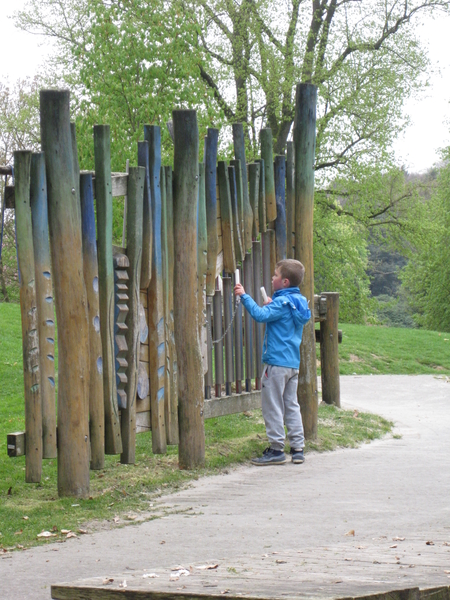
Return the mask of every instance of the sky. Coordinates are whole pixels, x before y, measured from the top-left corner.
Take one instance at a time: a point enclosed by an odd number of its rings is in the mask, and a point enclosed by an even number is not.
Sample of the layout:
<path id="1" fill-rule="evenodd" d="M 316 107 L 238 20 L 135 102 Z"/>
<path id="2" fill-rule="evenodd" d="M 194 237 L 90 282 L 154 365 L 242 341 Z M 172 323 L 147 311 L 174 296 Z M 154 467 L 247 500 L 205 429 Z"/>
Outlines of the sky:
<path id="1" fill-rule="evenodd" d="M 399 163 L 405 166 L 409 172 L 422 172 L 439 162 L 439 149 L 450 145 L 450 57 L 448 36 L 450 31 L 450 16 L 441 15 L 436 19 L 416 19 L 417 34 L 428 49 L 433 71 L 430 75 L 430 85 L 420 97 L 411 99 L 406 103 L 405 110 L 411 119 L 411 124 L 400 138 L 394 142 L 393 148 Z M 2 17 L 2 24 L 0 36 L 0 80 L 8 77 L 11 84 L 18 78 L 31 77 L 36 74 L 50 52 L 50 46 L 40 37 L 17 30 L 9 16 L 24 6 L 26 0 L 0 0 L 0 9 Z"/>

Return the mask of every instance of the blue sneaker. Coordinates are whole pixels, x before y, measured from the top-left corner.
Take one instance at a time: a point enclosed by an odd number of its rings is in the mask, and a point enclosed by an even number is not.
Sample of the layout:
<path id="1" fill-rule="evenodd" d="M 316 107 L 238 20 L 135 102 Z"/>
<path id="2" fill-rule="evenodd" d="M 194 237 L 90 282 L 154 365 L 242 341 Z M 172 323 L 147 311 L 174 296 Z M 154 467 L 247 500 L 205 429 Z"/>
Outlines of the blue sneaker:
<path id="1" fill-rule="evenodd" d="M 290 453 L 292 457 L 292 462 L 296 464 L 300 464 L 304 462 L 304 456 L 303 449 L 296 450 L 292 448 L 291 447 L 290 452 Z"/>
<path id="2" fill-rule="evenodd" d="M 282 451 L 273 450 L 273 449 L 269 447 L 264 450 L 262 457 L 252 458 L 251 463 L 258 466 L 277 465 L 284 464 L 286 461 L 286 454 Z"/>

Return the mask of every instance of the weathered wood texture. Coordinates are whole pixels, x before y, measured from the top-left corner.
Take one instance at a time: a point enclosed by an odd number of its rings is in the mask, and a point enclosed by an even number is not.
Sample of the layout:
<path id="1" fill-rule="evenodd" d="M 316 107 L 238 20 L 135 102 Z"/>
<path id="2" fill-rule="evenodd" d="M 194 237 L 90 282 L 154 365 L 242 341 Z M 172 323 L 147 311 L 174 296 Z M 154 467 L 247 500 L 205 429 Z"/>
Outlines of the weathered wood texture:
<path id="1" fill-rule="evenodd" d="M 173 210 L 173 176 L 172 167 L 164 167 L 166 196 L 165 195 L 166 206 L 166 227 L 165 231 L 167 250 L 167 284 L 165 288 L 167 309 L 167 316 L 166 325 L 168 345 L 170 387 L 169 402 L 166 423 L 166 429 L 167 443 L 173 445 L 178 444 L 179 439 L 178 430 L 178 377 L 177 356 L 174 333 L 174 233 Z"/>
<path id="2" fill-rule="evenodd" d="M 245 334 L 245 392 L 251 392 L 251 383 L 254 376 L 253 361 L 253 319 L 246 309 L 244 314 Z M 255 298 L 255 292 L 253 284 L 253 272 L 252 255 L 248 252 L 245 257 L 243 268 L 244 280 L 244 287 L 247 293 L 250 294 L 252 298 Z"/>
<path id="3" fill-rule="evenodd" d="M 287 241 L 286 256 L 288 258 L 294 258 L 295 232 L 295 205 L 294 182 L 294 145 L 292 141 L 287 142 L 286 159 L 286 225 L 287 223 L 286 232 Z"/>
<path id="4" fill-rule="evenodd" d="M 42 90 L 40 94 L 41 137 L 42 149 L 45 154 L 48 194 L 49 225 L 55 294 L 55 301 L 58 331 L 58 492 L 60 496 L 88 497 L 89 493 L 89 334 L 87 301 L 83 273 L 80 200 L 76 192 L 79 174 L 75 173 L 69 113 L 69 91 Z"/>
<path id="5" fill-rule="evenodd" d="M 36 299 L 39 345 L 40 388 L 42 408 L 42 444 L 43 458 L 53 458 L 57 457 L 56 436 L 56 406 L 55 383 L 55 334 L 54 311 L 48 224 L 47 189 L 45 170 L 45 158 L 43 153 L 32 154 L 31 163 L 30 198 L 32 222 L 36 285 Z"/>
<path id="6" fill-rule="evenodd" d="M 142 167 L 130 167 L 128 191 L 127 214 L 127 255 L 129 262 L 129 287 L 128 291 L 129 303 L 129 310 L 126 322 L 128 328 L 125 334 L 128 349 L 127 356 L 128 365 L 126 390 L 127 406 L 121 410 L 121 427 L 123 450 L 120 461 L 125 464 L 133 464 L 135 460 L 136 412 L 136 400 L 138 376 L 140 333 L 140 291 L 141 265 L 143 250 L 143 219 L 144 211 L 143 207 L 146 170 Z"/>
<path id="7" fill-rule="evenodd" d="M 242 207 L 241 198 L 241 186 L 238 187 L 237 182 L 237 177 L 240 181 L 239 169 L 237 173 L 235 166 L 228 166 L 228 174 L 231 204 L 233 219 L 234 245 L 235 255 L 237 263 L 241 263 L 244 259 L 244 251 L 242 233 L 243 232 L 241 216 L 242 212 L 241 207 Z"/>
<path id="8" fill-rule="evenodd" d="M 249 189 L 247 171 L 246 157 L 245 150 L 244 131 L 242 123 L 236 123 L 232 125 L 234 147 L 235 159 L 240 162 L 240 168 L 242 187 L 243 219 L 244 240 L 243 238 L 244 253 L 251 251 L 253 219 L 253 213 L 249 198 Z M 234 166 L 237 170 L 237 165 Z"/>
<path id="9" fill-rule="evenodd" d="M 21 309 L 25 410 L 25 424 L 28 441 L 26 452 L 25 477 L 27 483 L 37 483 L 41 480 L 42 468 L 42 412 L 40 382 L 39 337 L 36 291 L 35 261 L 33 244 L 32 219 L 30 201 L 30 186 L 31 152 L 17 150 L 14 154 L 14 163 L 16 190 L 16 235 L 19 270 L 20 304 Z"/>
<path id="10" fill-rule="evenodd" d="M 300 289 L 302 293 L 310 302 L 312 318 L 304 327 L 301 348 L 301 359 L 299 376 L 298 393 L 306 439 L 313 439 L 317 438 L 318 400 L 314 322 L 314 280 L 313 235 L 314 185 L 314 169 L 317 87 L 311 84 L 297 84 L 294 133 L 295 157 L 295 258 L 303 263 L 305 267 L 305 277 Z"/>
<path id="11" fill-rule="evenodd" d="M 213 301 L 213 328 L 215 368 L 215 393 L 216 397 L 220 397 L 222 394 L 222 386 L 224 382 L 223 353 L 224 346 L 222 338 L 223 334 L 222 323 L 223 323 L 222 308 L 222 293 L 218 285 L 218 281 L 216 281 L 216 289 Z"/>
<path id="12" fill-rule="evenodd" d="M 216 269 L 217 258 L 219 247 L 219 241 L 217 233 L 217 195 L 216 191 L 217 177 L 217 153 L 219 129 L 208 128 L 205 143 L 204 159 L 205 163 L 205 194 L 207 229 L 207 264 L 206 287 L 206 294 L 210 296 L 214 294 L 215 279 L 217 274 Z"/>
<path id="13" fill-rule="evenodd" d="M 205 195 L 205 167 L 204 163 L 199 163 L 199 187 L 197 219 L 197 237 L 198 241 L 197 252 L 198 274 L 198 303 L 199 325 L 199 336 L 201 349 L 203 368 L 203 373 L 207 372 L 207 345 L 206 314 L 206 287 L 207 265 L 207 249 L 208 245 L 207 234 L 207 225 Z"/>
<path id="14" fill-rule="evenodd" d="M 243 361 L 243 311 L 242 304 L 238 296 L 235 300 L 235 312 L 234 331 L 235 353 L 235 387 L 236 393 L 242 393 L 242 380 L 244 376 Z M 241 271 L 238 267 L 239 277 L 239 281 L 242 282 Z M 234 284 L 236 284 L 236 274 L 235 276 Z"/>
<path id="15" fill-rule="evenodd" d="M 286 212 L 285 191 L 286 169 L 286 162 L 284 156 L 276 156 L 274 164 L 275 190 L 276 195 L 277 217 L 275 222 L 276 242 L 276 262 L 286 258 L 286 238 Z"/>
<path id="16" fill-rule="evenodd" d="M 211 388 L 213 384 L 213 353 L 212 342 L 210 333 L 208 333 L 207 340 L 207 348 L 208 366 L 208 370 L 204 377 L 205 393 L 205 399 L 211 398 Z M 213 299 L 209 296 L 207 296 L 206 305 L 206 320 L 207 324 L 208 332 L 211 332 L 212 324 L 212 307 Z"/>
<path id="17" fill-rule="evenodd" d="M 339 368 L 339 351 L 338 347 L 339 339 L 338 328 L 339 306 L 339 293 L 323 293 L 327 300 L 327 316 L 326 320 L 320 323 L 321 344 L 320 345 L 321 367 L 322 395 L 322 399 L 325 403 L 334 405 L 340 408 L 340 391 Z"/>
<path id="18" fill-rule="evenodd" d="M 253 217 L 252 228 L 252 240 L 256 240 L 259 234 L 259 199 L 260 177 L 260 163 L 252 163 L 248 165 L 249 177 L 249 198 L 252 210 Z"/>
<path id="19" fill-rule="evenodd" d="M 112 238 L 112 190 L 110 160 L 110 130 L 108 125 L 95 125 L 94 130 L 95 181 L 95 189 L 97 212 L 98 257 L 100 312 L 100 323 L 102 344 L 104 405 L 105 417 L 105 454 L 120 454 L 122 450 L 122 445 L 118 407 L 115 368 L 114 328 L 114 280 Z"/>
<path id="20" fill-rule="evenodd" d="M 180 431 L 179 452 L 179 468 L 192 468 L 204 464 L 205 456 L 205 441 L 203 407 L 204 402 L 202 364 L 198 335 L 197 296 L 197 237 L 196 232 L 198 185 L 198 134 L 196 111 L 178 110 L 173 112 L 174 134 L 174 229 L 175 253 L 174 298 L 175 334 L 179 372 L 179 427 Z"/>
<path id="21" fill-rule="evenodd" d="M 128 364 L 127 360 L 128 348 L 126 340 L 126 334 L 128 330 L 128 326 L 126 322 L 129 311 L 129 293 L 128 289 L 129 279 L 129 275 L 128 271 L 130 264 L 126 255 L 113 250 L 114 282 L 114 340 L 117 399 L 119 409 L 125 409 L 127 405 L 127 397 L 126 392 Z"/>
<path id="22" fill-rule="evenodd" d="M 138 142 L 138 166 L 143 167 L 145 172 L 143 211 L 142 232 L 142 248 L 141 275 L 140 279 L 142 289 L 147 289 L 150 284 L 152 273 L 152 240 L 153 236 L 152 215 L 152 206 L 149 163 L 149 148 L 148 141 Z"/>
<path id="23" fill-rule="evenodd" d="M 260 292 L 260 289 L 262 285 L 262 257 L 261 242 L 257 241 L 254 241 L 252 254 L 253 264 L 253 281 L 254 299 L 260 307 L 263 304 Z M 253 322 L 254 338 L 255 360 L 255 386 L 256 390 L 261 390 L 262 361 L 262 351 L 263 329 L 263 324 L 261 323 Z"/>
<path id="24" fill-rule="evenodd" d="M 265 163 L 263 159 L 260 159 L 256 161 L 260 166 L 259 187 L 258 209 L 259 223 L 259 232 L 264 233 L 267 229 L 266 201 L 265 182 Z"/>
<path id="25" fill-rule="evenodd" d="M 260 133 L 261 153 L 261 157 L 264 162 L 265 195 L 266 203 L 266 218 L 268 223 L 271 223 L 276 220 L 277 215 L 275 189 L 273 160 L 273 145 L 272 132 L 270 128 L 263 128 Z"/>
<path id="26" fill-rule="evenodd" d="M 80 197 L 82 228 L 83 268 L 88 308 L 89 332 L 89 366 L 90 370 L 89 389 L 89 420 L 91 468 L 95 470 L 104 468 L 105 445 L 103 377 L 103 365 L 100 323 L 99 283 L 93 187 L 92 174 L 81 174 L 80 179 Z"/>
<path id="27" fill-rule="evenodd" d="M 232 282 L 231 277 L 227 276 L 222 278 L 223 286 L 223 304 L 224 330 L 227 332 L 224 339 L 225 359 L 225 395 L 228 396 L 232 394 L 232 383 L 234 380 L 234 364 L 233 341 L 233 329 L 231 325 L 232 315 L 233 299 Z"/>
<path id="28" fill-rule="evenodd" d="M 151 413 L 152 441 L 152 448 L 154 453 L 165 453 L 167 448 L 167 439 L 165 427 L 165 363 L 166 359 L 165 342 L 162 248 L 161 241 L 161 136 L 160 127 L 145 125 L 144 130 L 144 136 L 149 145 L 149 164 L 152 210 L 153 237 L 152 248 L 152 277 L 151 284 L 148 289 L 149 334 L 149 354 Z"/>
<path id="29" fill-rule="evenodd" d="M 218 177 L 221 219 L 222 240 L 223 250 L 223 268 L 226 273 L 232 274 L 236 269 L 236 259 L 234 243 L 234 235 L 233 214 L 231 202 L 231 198 L 227 163 L 224 161 L 219 161 L 217 171 Z"/>

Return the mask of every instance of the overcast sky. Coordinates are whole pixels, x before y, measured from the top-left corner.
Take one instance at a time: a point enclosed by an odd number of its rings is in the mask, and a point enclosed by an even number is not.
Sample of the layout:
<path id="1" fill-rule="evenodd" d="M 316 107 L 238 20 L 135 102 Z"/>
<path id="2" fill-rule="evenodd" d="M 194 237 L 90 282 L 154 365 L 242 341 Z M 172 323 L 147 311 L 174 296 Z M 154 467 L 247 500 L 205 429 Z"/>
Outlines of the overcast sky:
<path id="1" fill-rule="evenodd" d="M 393 146 L 399 162 L 405 165 L 410 172 L 426 170 L 439 161 L 438 148 L 450 145 L 450 55 L 449 48 L 450 16 L 441 16 L 435 20 L 429 19 L 417 23 L 418 35 L 426 45 L 435 71 L 430 77 L 430 86 L 420 98 L 410 100 L 405 108 L 411 119 L 411 124 L 404 134 Z M 34 75 L 44 61 L 50 49 L 41 38 L 16 30 L 9 16 L 25 4 L 25 0 L 0 0 L 2 23 L 0 35 L 1 79 L 8 77 L 11 84 L 16 79 Z"/>

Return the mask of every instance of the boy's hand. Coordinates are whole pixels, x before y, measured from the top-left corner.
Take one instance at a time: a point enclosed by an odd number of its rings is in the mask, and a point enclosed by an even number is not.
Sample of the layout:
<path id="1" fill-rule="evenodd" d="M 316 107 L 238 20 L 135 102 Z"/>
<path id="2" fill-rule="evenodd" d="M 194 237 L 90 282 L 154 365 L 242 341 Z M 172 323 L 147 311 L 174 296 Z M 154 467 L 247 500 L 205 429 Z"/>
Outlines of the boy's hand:
<path id="1" fill-rule="evenodd" d="M 245 294 L 245 290 L 243 286 L 241 284 L 237 284 L 234 288 L 234 294 L 238 296 L 243 296 L 241 295 Z"/>
<path id="2" fill-rule="evenodd" d="M 270 304 L 272 302 L 272 298 L 270 297 L 268 297 L 267 300 L 268 301 L 263 303 L 264 306 Z"/>

